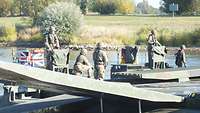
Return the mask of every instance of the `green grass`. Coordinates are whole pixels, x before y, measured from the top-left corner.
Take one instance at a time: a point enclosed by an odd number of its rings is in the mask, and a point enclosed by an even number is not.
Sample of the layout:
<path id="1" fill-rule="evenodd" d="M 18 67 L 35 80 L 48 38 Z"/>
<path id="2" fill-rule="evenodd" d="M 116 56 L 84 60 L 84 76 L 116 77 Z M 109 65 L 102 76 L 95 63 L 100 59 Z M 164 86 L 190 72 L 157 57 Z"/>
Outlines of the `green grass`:
<path id="1" fill-rule="evenodd" d="M 188 31 L 193 30 L 197 28 L 200 28 L 200 17 L 174 17 L 176 18 L 168 17 L 148 17 L 130 16 L 84 16 L 85 24 L 86 25 L 94 27 L 104 26 L 105 27 L 123 27 L 135 32 L 139 30 L 138 29 L 142 28 L 146 26 L 154 28 L 160 28 L 160 29 L 164 28 L 168 28 L 172 30 L 179 31 L 187 30 Z M 31 25 L 32 21 L 32 19 L 27 17 L 1 17 L 0 20 L 0 25 L 5 24 L 11 23 L 12 24 Z"/>
<path id="2" fill-rule="evenodd" d="M 150 17 L 144 16 L 85 16 L 84 19 L 84 25 L 80 32 L 79 36 L 74 36 L 77 38 L 73 38 L 72 43 L 79 44 L 96 43 L 100 41 L 101 41 L 112 44 L 133 44 L 139 40 L 146 42 L 146 37 L 147 39 L 149 29 L 154 29 L 158 32 L 156 34 L 158 38 L 162 38 L 162 42 L 170 46 L 174 46 L 175 45 L 179 46 L 179 44 L 184 43 L 188 41 L 193 41 L 192 43 L 188 44 L 189 46 L 193 44 L 194 41 L 197 46 L 200 46 L 200 37 L 198 32 L 200 31 L 200 17 L 174 17 L 176 18 L 168 17 L 158 17 L 154 16 Z M 13 24 L 23 26 L 31 26 L 32 22 L 32 19 L 27 17 L 7 17 L 5 18 L 0 18 L 0 25 Z M 174 41 L 177 42 L 181 42 L 179 43 L 174 43 Z"/>
<path id="3" fill-rule="evenodd" d="M 97 34 L 101 33 L 99 37 L 105 37 L 109 37 L 106 39 L 109 39 L 115 37 L 123 37 L 124 41 L 121 42 L 127 42 L 127 44 L 133 44 L 136 42 L 145 42 L 146 44 L 146 39 L 150 30 L 150 29 L 154 29 L 157 30 L 156 35 L 159 40 L 162 40 L 163 44 L 170 46 L 179 46 L 179 44 L 194 40 L 194 38 L 191 34 L 196 30 L 200 29 L 200 17 L 174 17 L 176 18 L 168 17 L 162 17 L 156 16 L 152 17 L 142 16 L 85 16 L 85 24 L 89 30 L 86 32 L 89 32 L 82 37 L 97 37 L 99 36 L 94 34 Z M 174 43 L 174 38 L 178 38 L 179 43 Z M 131 37 L 132 42 L 128 42 L 128 41 Z M 194 36 L 199 38 L 200 38 L 198 34 Z M 191 46 L 191 43 L 187 45 Z M 186 36 L 185 34 L 190 34 Z M 200 46 L 200 44 L 197 45 Z M 180 40 L 183 39 L 185 40 Z"/>
<path id="4" fill-rule="evenodd" d="M 17 24 L 23 26 L 31 26 L 32 22 L 32 19 L 28 17 L 1 17 L 0 20 L 0 25 L 11 24 L 15 24 L 13 25 Z"/>
<path id="5" fill-rule="evenodd" d="M 168 17 L 151 17 L 133 16 L 85 16 L 85 24 L 87 25 L 96 27 L 96 26 L 115 27 L 124 27 L 135 32 L 136 32 L 140 29 L 146 26 L 149 27 L 161 29 L 166 28 L 177 31 L 182 31 L 186 30 L 188 31 L 193 30 L 197 28 L 200 28 L 200 17 L 174 17 L 176 18 Z"/>

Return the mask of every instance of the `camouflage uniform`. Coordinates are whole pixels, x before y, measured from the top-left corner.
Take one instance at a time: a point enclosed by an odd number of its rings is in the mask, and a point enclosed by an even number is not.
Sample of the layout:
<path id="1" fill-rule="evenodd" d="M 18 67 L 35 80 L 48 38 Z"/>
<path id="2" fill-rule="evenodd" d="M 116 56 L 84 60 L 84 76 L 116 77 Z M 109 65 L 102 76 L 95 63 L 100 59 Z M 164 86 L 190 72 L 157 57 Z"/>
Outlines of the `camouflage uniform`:
<path id="1" fill-rule="evenodd" d="M 74 65 L 74 73 L 77 75 L 82 75 L 80 74 L 84 75 L 87 74 L 87 77 L 91 77 L 91 65 L 88 60 L 86 56 L 87 54 L 87 50 L 86 49 L 82 49 L 79 56 L 77 57 Z"/>
<path id="2" fill-rule="evenodd" d="M 153 52 L 152 54 L 153 50 L 152 52 L 153 46 L 161 46 L 161 45 L 157 40 L 155 36 L 154 30 L 152 30 L 148 37 L 147 42 L 148 40 L 148 54 L 149 68 L 152 68 L 153 66 L 153 61 L 152 56 L 153 58 Z"/>
<path id="3" fill-rule="evenodd" d="M 46 38 L 45 44 L 47 48 L 47 49 L 51 50 L 60 48 L 59 41 L 57 36 L 55 32 L 56 31 L 54 27 L 51 26 L 49 30 L 49 33 L 47 34 L 45 40 Z"/>
<path id="4" fill-rule="evenodd" d="M 102 45 L 103 47 L 102 43 L 98 43 L 97 46 L 97 47 L 94 52 L 93 55 L 94 66 L 95 72 L 95 79 L 103 79 L 105 74 L 105 69 L 107 65 L 108 60 L 107 57 L 106 53 L 102 50 Z"/>
<path id="5" fill-rule="evenodd" d="M 59 41 L 57 36 L 55 32 L 55 30 L 56 32 L 55 27 L 51 26 L 49 29 L 49 32 L 46 36 L 45 41 L 45 45 L 47 49 L 47 57 L 46 55 L 47 61 L 47 69 L 52 70 L 53 68 L 53 63 L 52 65 L 53 60 L 52 56 L 53 54 L 53 49 L 57 49 L 60 48 Z"/>
<path id="6" fill-rule="evenodd" d="M 175 64 L 180 68 L 184 66 L 185 68 L 186 66 L 186 57 L 184 49 L 185 49 L 185 45 L 182 45 L 178 51 L 175 55 L 176 57 Z"/>

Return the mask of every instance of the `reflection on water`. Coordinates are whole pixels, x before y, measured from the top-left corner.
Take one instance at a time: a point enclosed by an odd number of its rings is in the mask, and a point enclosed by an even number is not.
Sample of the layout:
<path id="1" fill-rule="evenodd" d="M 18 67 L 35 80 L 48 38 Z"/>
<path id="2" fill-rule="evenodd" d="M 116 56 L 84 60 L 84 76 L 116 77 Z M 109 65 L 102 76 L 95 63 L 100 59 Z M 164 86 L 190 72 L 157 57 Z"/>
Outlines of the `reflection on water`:
<path id="1" fill-rule="evenodd" d="M 1 61 L 12 62 L 12 48 L 0 48 L 0 59 Z M 190 53 L 190 55 L 186 55 L 187 59 L 186 58 L 187 62 L 187 66 L 199 66 L 200 64 L 200 55 L 196 54 L 197 53 L 193 54 Z M 118 52 L 116 51 L 107 51 L 107 53 L 109 61 L 109 66 L 111 66 L 111 64 L 115 64 L 118 63 Z M 176 67 L 174 61 L 175 63 L 175 57 L 173 52 L 170 52 L 170 54 L 167 54 L 166 58 L 166 62 L 170 64 L 170 66 L 175 67 Z M 139 64 L 145 64 L 143 63 L 147 62 L 147 53 L 145 52 L 139 52 L 138 54 L 138 58 Z M 71 51 L 70 56 L 70 67 L 73 67 L 73 65 L 77 56 L 78 56 L 79 52 L 80 51 Z M 87 56 L 91 63 L 91 64 L 93 63 L 92 56 L 93 51 L 89 51 Z"/>
<path id="2" fill-rule="evenodd" d="M 1 61 L 12 62 L 12 49 L 10 48 L 0 48 L 0 59 Z"/>

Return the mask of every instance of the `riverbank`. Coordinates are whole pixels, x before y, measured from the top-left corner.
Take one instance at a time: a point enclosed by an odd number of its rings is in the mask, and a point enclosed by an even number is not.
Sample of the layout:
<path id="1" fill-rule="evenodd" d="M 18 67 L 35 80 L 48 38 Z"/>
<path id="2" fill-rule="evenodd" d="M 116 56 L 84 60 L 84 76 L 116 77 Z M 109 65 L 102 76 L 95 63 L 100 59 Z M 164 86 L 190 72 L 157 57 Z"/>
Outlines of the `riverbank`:
<path id="1" fill-rule="evenodd" d="M 6 47 L 18 47 L 31 48 L 43 48 L 44 47 L 44 43 L 42 42 L 1 42 L 0 45 L 1 48 Z"/>
<path id="2" fill-rule="evenodd" d="M 44 42 L 22 42 L 18 41 L 18 42 L 0 43 L 0 47 L 3 48 L 8 47 L 25 48 L 45 48 Z M 88 50 L 93 51 L 95 49 L 96 45 L 94 44 L 86 44 L 88 45 L 84 44 L 81 45 L 75 44 L 71 45 L 62 45 L 62 48 L 70 48 L 72 50 L 80 50 L 82 48 L 86 48 Z M 104 49 L 107 51 L 119 51 L 120 49 L 125 47 L 125 45 L 115 45 L 105 44 Z M 189 47 L 185 50 L 189 55 L 190 53 L 195 54 L 200 54 L 200 47 Z M 171 53 L 178 50 L 180 48 L 178 47 L 166 47 L 169 52 Z M 146 51 L 147 47 L 146 45 L 135 45 L 138 46 L 140 51 Z M 129 45 L 132 46 L 136 46 L 134 45 Z"/>
<path id="3" fill-rule="evenodd" d="M 199 41 L 200 33 L 200 20 L 199 22 L 200 17 L 176 17 L 172 19 L 171 17 L 158 17 L 160 16 L 152 17 L 128 16 L 84 16 L 84 23 L 77 35 L 68 39 L 71 43 L 76 44 L 94 44 L 98 42 L 103 42 L 113 44 L 145 44 L 147 38 L 150 30 L 153 29 L 156 31 L 156 36 L 159 41 L 163 44 L 170 46 L 178 46 L 184 44 L 187 46 L 200 46 L 200 39 Z M 5 18 L 0 18 L 0 32 L 7 30 L 13 32 L 2 32 L 0 36 L 0 41 L 7 42 L 5 41 L 20 40 L 31 41 L 44 40 L 40 33 L 40 30 L 36 27 L 32 26 L 32 19 L 29 17 L 7 17 Z"/>

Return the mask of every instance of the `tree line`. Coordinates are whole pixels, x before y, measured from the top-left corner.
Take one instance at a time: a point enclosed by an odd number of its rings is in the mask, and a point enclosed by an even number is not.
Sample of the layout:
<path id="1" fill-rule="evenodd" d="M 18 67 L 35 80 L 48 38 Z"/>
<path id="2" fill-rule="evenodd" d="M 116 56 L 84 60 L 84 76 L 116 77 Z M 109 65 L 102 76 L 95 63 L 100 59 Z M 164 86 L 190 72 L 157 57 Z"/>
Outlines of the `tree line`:
<path id="1" fill-rule="evenodd" d="M 50 4 L 51 4 L 58 1 L 58 2 L 63 1 L 73 2 L 79 6 L 81 10 L 84 15 L 87 14 L 88 11 L 93 12 L 97 12 L 101 14 L 130 14 L 134 13 L 147 14 L 152 13 L 156 14 L 160 13 L 160 11 L 168 13 L 170 13 L 169 9 L 169 5 L 173 3 L 178 4 L 179 6 L 179 10 L 176 14 L 183 15 L 192 15 L 199 14 L 200 12 L 200 0 L 162 0 L 160 10 L 156 9 L 149 5 L 147 1 L 143 0 L 143 2 L 138 3 L 137 6 L 134 4 L 133 0 L 0 0 L 0 15 L 1 17 L 10 16 L 26 16 L 37 17 L 42 10 Z"/>
<path id="2" fill-rule="evenodd" d="M 55 0 L 0 0 L 0 16 L 29 16 L 33 17 L 37 15 L 38 15 L 38 14 L 42 9 L 43 11 L 43 8 L 47 6 L 53 2 L 55 2 Z"/>
<path id="3" fill-rule="evenodd" d="M 160 9 L 165 12 L 168 13 L 170 13 L 169 9 L 169 5 L 174 3 L 179 5 L 179 9 L 177 13 L 177 14 L 182 15 L 196 15 L 200 14 L 200 0 L 162 0 L 161 6 L 162 5 Z"/>
<path id="4" fill-rule="evenodd" d="M 83 14 L 87 14 L 88 10 L 93 11 L 99 12 L 101 14 L 121 13 L 126 14 L 131 13 L 134 11 L 135 7 L 134 2 L 131 0 L 90 0 L 0 0 L 0 15 L 1 17 L 12 16 L 29 16 L 33 17 L 38 16 L 39 12 L 40 12 L 46 7 L 50 4 L 58 1 L 58 2 L 62 1 L 73 2 L 78 5 L 79 5 L 81 10 Z"/>

